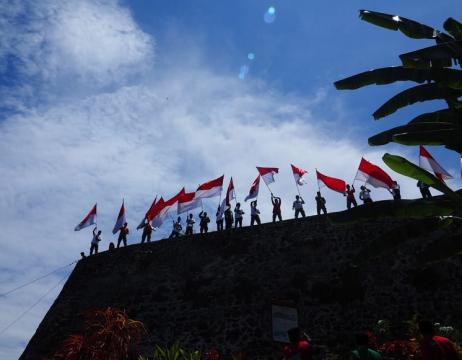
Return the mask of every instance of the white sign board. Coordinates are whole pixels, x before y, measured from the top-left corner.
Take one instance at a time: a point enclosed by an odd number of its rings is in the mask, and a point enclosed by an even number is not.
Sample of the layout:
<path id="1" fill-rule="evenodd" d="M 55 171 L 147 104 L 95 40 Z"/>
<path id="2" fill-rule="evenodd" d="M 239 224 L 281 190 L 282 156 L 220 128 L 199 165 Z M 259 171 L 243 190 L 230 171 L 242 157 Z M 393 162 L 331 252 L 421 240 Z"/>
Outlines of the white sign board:
<path id="1" fill-rule="evenodd" d="M 296 308 L 288 307 L 286 306 L 272 305 L 272 320 L 273 336 L 273 340 L 278 342 L 289 343 L 289 339 L 287 333 L 289 329 L 293 328 L 298 326 L 298 313 Z"/>

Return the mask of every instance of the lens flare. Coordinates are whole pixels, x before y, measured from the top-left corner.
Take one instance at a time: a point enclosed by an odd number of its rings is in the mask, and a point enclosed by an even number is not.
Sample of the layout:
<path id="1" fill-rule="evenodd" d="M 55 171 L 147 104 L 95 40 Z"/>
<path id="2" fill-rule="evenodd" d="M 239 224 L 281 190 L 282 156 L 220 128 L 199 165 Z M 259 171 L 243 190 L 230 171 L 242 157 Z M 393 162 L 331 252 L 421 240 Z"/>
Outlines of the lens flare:
<path id="1" fill-rule="evenodd" d="M 276 9 L 272 6 L 268 8 L 264 15 L 264 21 L 269 24 L 273 23 L 275 21 L 276 17 Z"/>
<path id="2" fill-rule="evenodd" d="M 250 60 L 254 60 L 255 58 L 255 54 L 251 52 L 249 54 L 248 52 L 247 58 Z"/>
<path id="3" fill-rule="evenodd" d="M 240 78 L 238 79 L 244 80 L 248 74 L 250 69 L 248 68 L 250 67 L 246 65 L 242 65 L 240 68 L 240 72 L 238 76 Z"/>

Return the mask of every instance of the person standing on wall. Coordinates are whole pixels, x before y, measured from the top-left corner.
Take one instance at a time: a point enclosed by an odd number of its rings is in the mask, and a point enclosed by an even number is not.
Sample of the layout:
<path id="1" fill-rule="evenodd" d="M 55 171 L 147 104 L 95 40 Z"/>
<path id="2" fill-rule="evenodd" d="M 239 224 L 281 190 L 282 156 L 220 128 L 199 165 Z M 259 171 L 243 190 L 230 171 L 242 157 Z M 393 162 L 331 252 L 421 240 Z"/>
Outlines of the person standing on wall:
<path id="1" fill-rule="evenodd" d="M 305 203 L 302 197 L 298 195 L 296 195 L 295 200 L 293 203 L 293 210 L 295 210 L 295 218 L 297 219 L 299 215 L 300 213 L 304 219 L 305 215 L 306 217 L 305 212 L 303 206 Z"/>
<path id="2" fill-rule="evenodd" d="M 200 232 L 201 234 L 209 232 L 208 231 L 208 223 L 210 222 L 210 218 L 208 217 L 207 212 L 201 211 L 199 215 L 200 221 Z"/>
<path id="3" fill-rule="evenodd" d="M 119 230 L 119 234 L 117 244 L 117 248 L 119 248 L 121 242 L 123 242 L 125 248 L 126 245 L 127 247 L 127 236 L 129 233 L 128 225 L 126 221 L 121 228 Z"/>
<path id="4" fill-rule="evenodd" d="M 419 180 L 417 183 L 417 188 L 418 186 L 421 193 L 423 199 L 427 199 L 428 200 L 432 199 L 432 195 L 429 189 L 429 185 L 425 184 L 423 181 Z"/>
<path id="5" fill-rule="evenodd" d="M 195 223 L 195 221 L 193 217 L 193 214 L 189 214 L 189 217 L 187 217 L 186 224 L 185 236 L 186 235 L 192 235 L 193 233 L 193 227 Z"/>
<path id="6" fill-rule="evenodd" d="M 255 200 L 250 203 L 251 209 L 251 225 L 252 227 L 255 223 L 258 225 L 262 224 L 259 216 L 260 212 L 257 207 L 257 200 Z"/>
<path id="7" fill-rule="evenodd" d="M 363 202 L 363 204 L 372 203 L 373 201 L 370 194 L 371 192 L 371 190 L 367 188 L 363 185 L 360 187 L 361 191 L 359 197 Z"/>
<path id="8" fill-rule="evenodd" d="M 178 237 L 181 235 L 182 226 L 181 223 L 181 217 L 179 217 L 178 216 L 177 221 L 173 221 L 173 226 L 172 231 L 169 237 L 169 238 Z"/>
<path id="9" fill-rule="evenodd" d="M 319 215 L 321 214 L 321 210 L 324 214 L 327 214 L 326 205 L 326 201 L 324 197 L 322 196 L 320 191 L 318 191 L 316 196 L 315 199 L 317 207 L 317 214 Z"/>
<path id="10" fill-rule="evenodd" d="M 97 227 L 96 226 L 93 230 L 93 237 L 91 242 L 90 253 L 90 257 L 93 253 L 98 254 L 98 243 L 102 240 L 101 235 L 101 230 L 97 231 Z"/>
<path id="11" fill-rule="evenodd" d="M 234 210 L 235 224 L 235 228 L 239 228 L 238 227 L 242 228 L 242 223 L 244 211 L 241 208 L 241 207 L 240 203 L 237 203 L 235 208 Z"/>
<path id="12" fill-rule="evenodd" d="M 233 213 L 230 207 L 228 207 L 225 211 L 224 215 L 225 219 L 225 228 L 226 230 L 231 229 L 234 221 Z"/>
<path id="13" fill-rule="evenodd" d="M 150 242 L 151 240 L 151 236 L 153 229 L 148 219 L 145 219 L 145 222 L 143 226 L 143 229 L 141 241 L 142 245 L 146 240 L 146 242 Z"/>
<path id="14" fill-rule="evenodd" d="M 224 213 L 221 208 L 219 205 L 216 213 L 216 217 L 217 231 L 222 231 L 223 229 L 223 221 Z"/>
<path id="15" fill-rule="evenodd" d="M 391 189 L 389 190 L 392 195 L 394 200 L 397 201 L 401 200 L 400 186 L 399 185 L 397 182 L 398 181 L 393 181 L 393 184 Z"/>
<path id="16" fill-rule="evenodd" d="M 345 190 L 344 196 L 346 196 L 347 204 L 347 209 L 350 210 L 352 205 L 355 207 L 357 207 L 357 203 L 354 195 L 355 191 L 354 185 L 350 186 L 348 183 L 346 186 L 346 192 Z"/>
<path id="17" fill-rule="evenodd" d="M 276 218 L 278 218 L 280 222 L 281 220 L 282 222 L 281 207 L 281 198 L 279 197 L 275 197 L 272 193 L 271 195 L 271 199 L 273 206 L 273 215 L 272 219 L 273 223 L 276 222 Z"/>

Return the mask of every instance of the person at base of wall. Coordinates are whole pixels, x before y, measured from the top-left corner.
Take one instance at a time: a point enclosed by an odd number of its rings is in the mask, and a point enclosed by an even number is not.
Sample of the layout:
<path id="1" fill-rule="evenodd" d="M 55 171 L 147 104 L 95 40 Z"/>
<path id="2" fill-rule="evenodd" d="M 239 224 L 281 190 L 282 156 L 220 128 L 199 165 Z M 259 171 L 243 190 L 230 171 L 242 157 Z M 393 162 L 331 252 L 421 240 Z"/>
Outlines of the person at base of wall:
<path id="1" fill-rule="evenodd" d="M 91 243 L 90 252 L 90 256 L 93 255 L 93 251 L 96 254 L 98 254 L 98 243 L 102 240 L 101 235 L 101 230 L 98 230 L 97 232 L 97 228 L 96 226 L 93 230 L 93 237 Z"/>
<path id="2" fill-rule="evenodd" d="M 257 207 L 257 200 L 255 200 L 250 203 L 251 209 L 251 225 L 252 227 L 255 223 L 258 225 L 262 224 L 259 216 L 260 212 Z"/>

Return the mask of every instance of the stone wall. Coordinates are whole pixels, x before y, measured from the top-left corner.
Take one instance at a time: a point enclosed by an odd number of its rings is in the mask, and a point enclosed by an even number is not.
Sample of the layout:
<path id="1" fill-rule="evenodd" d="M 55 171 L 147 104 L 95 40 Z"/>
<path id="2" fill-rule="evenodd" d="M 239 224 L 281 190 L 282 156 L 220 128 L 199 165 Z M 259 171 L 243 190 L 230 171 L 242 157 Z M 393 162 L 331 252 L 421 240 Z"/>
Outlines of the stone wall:
<path id="1" fill-rule="evenodd" d="M 217 348 L 226 353 L 242 350 L 252 359 L 280 358 L 280 345 L 272 343 L 271 302 L 288 301 L 298 307 L 300 323 L 311 335 L 328 345 L 348 346 L 352 333 L 374 324 L 378 319 L 405 320 L 417 312 L 446 324 L 462 327 L 462 228 L 452 225 L 443 229 L 437 220 L 381 220 L 345 225 L 333 225 L 325 218 L 312 217 L 300 220 L 290 220 L 279 223 L 160 241 L 143 245 L 135 245 L 90 257 L 79 262 L 60 294 L 30 341 L 21 358 L 37 360 L 54 349 L 67 335 L 81 331 L 85 310 L 112 306 L 126 309 L 131 318 L 143 321 L 151 334 L 142 346 L 148 355 L 154 343 L 170 343 L 176 341 L 187 347 L 201 349 Z"/>

